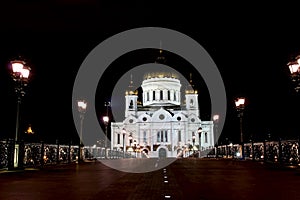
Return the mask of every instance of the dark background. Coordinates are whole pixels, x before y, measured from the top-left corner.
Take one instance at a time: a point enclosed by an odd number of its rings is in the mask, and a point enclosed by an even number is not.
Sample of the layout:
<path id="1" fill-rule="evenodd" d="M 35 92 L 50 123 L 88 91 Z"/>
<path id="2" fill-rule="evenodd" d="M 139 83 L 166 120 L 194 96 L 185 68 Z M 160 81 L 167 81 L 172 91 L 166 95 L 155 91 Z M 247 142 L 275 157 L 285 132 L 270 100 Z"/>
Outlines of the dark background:
<path id="1" fill-rule="evenodd" d="M 297 138 L 299 134 L 299 96 L 294 92 L 286 63 L 300 51 L 298 9 L 294 4 L 288 2 L 277 4 L 262 5 L 258 3 L 241 3 L 233 2 L 204 4 L 197 2 L 191 3 L 168 1 L 164 3 L 153 1 L 144 3 L 140 1 L 120 2 L 114 1 L 100 2 L 92 0 L 32 1 L 11 1 L 0 5 L 0 85 L 1 125 L 0 138 L 14 137 L 16 113 L 16 99 L 8 65 L 10 60 L 19 55 L 26 59 L 32 68 L 30 84 L 21 106 L 21 132 L 22 135 L 30 123 L 36 138 L 53 142 L 57 139 L 65 142 L 78 140 L 78 135 L 75 129 L 72 113 L 72 94 L 73 84 L 78 70 L 81 64 L 90 51 L 104 40 L 120 32 L 133 28 L 148 26 L 163 27 L 179 31 L 191 37 L 206 49 L 218 67 L 223 78 L 227 95 L 227 114 L 221 140 L 229 139 L 234 142 L 239 142 L 239 123 L 234 105 L 234 98 L 240 95 L 247 97 L 244 121 L 244 132 L 246 139 L 251 135 L 258 140 L 263 138 L 270 133 L 272 137 Z M 127 71 L 134 66 L 153 61 L 156 51 L 142 50 L 121 57 L 112 64 L 105 74 L 101 77 L 96 98 L 96 108 L 99 118 L 105 111 L 104 102 L 109 100 L 115 82 Z M 199 92 L 202 120 L 210 120 L 210 104 L 206 87 L 201 81 L 201 77 L 195 76 L 193 80 Z M 188 77 L 192 67 L 187 70 L 188 64 L 177 56 L 166 53 L 167 63 Z"/>

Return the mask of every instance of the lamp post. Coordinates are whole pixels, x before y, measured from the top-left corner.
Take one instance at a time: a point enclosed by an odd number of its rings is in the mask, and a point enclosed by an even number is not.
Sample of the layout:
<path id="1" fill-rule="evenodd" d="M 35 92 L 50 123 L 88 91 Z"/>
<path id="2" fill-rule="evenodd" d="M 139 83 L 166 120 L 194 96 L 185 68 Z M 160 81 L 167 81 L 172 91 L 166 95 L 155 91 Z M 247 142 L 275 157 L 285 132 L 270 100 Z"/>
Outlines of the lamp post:
<path id="1" fill-rule="evenodd" d="M 107 129 L 109 121 L 109 117 L 107 116 L 103 116 L 103 120 L 105 127 L 105 158 L 107 158 Z"/>
<path id="2" fill-rule="evenodd" d="M 201 137 L 202 131 L 202 127 L 199 127 L 198 129 L 199 143 L 199 156 L 198 154 L 199 158 L 201 158 L 201 154 L 200 156 L 201 150 Z"/>
<path id="3" fill-rule="evenodd" d="M 300 88 L 300 55 L 299 55 L 294 58 L 296 59 L 294 59 L 287 64 L 289 68 L 291 74 L 291 78 L 294 84 L 294 90 L 295 88 L 296 92 L 299 92 Z"/>
<path id="4" fill-rule="evenodd" d="M 128 135 L 129 142 L 129 146 L 128 151 L 130 152 L 130 156 L 132 151 L 133 151 L 132 144 L 132 140 L 133 138 L 131 132 L 129 136 Z"/>
<path id="5" fill-rule="evenodd" d="M 139 158 L 141 157 L 140 152 L 140 145 L 138 143 L 136 147 L 136 153 L 137 151 L 136 156 L 136 158 L 140 157 Z M 139 154 L 137 154 L 137 153 L 138 153 Z M 137 156 L 138 155 L 140 156 Z"/>
<path id="6" fill-rule="evenodd" d="M 83 159 L 82 149 L 83 145 L 83 125 L 84 115 L 86 111 L 87 106 L 87 102 L 84 100 L 78 100 L 77 102 L 78 110 L 80 114 L 80 134 L 79 149 L 78 160 L 80 163 Z"/>
<path id="7" fill-rule="evenodd" d="M 135 153 L 135 157 L 137 157 L 137 141 L 135 139 L 133 142 L 133 150 Z"/>
<path id="8" fill-rule="evenodd" d="M 214 115 L 213 116 L 213 120 L 215 123 L 214 128 L 215 126 L 215 138 L 214 136 L 215 140 L 217 138 L 219 138 L 218 133 L 218 128 L 219 116 L 220 115 L 216 114 Z M 217 159 L 218 157 L 218 139 L 215 143 L 215 155 Z"/>
<path id="9" fill-rule="evenodd" d="M 236 109 L 238 113 L 238 116 L 240 120 L 240 141 L 242 150 L 241 155 L 242 159 L 244 159 L 244 149 L 243 132 L 243 127 L 242 129 L 243 121 L 243 113 L 245 106 L 245 99 L 244 97 L 240 97 L 235 100 Z"/>
<path id="10" fill-rule="evenodd" d="M 11 155 L 11 157 L 9 167 L 10 168 L 16 167 L 21 168 L 23 167 L 23 148 L 20 136 L 19 126 L 20 112 L 20 106 L 22 99 L 22 98 L 25 94 L 25 87 L 27 86 L 29 79 L 30 70 L 32 70 L 27 65 L 25 61 L 19 60 L 14 60 L 10 62 L 11 72 L 12 77 L 14 82 L 15 82 L 15 90 L 17 97 L 17 104 L 16 125 L 15 138 L 14 145 L 14 149 L 10 155 Z"/>
<path id="11" fill-rule="evenodd" d="M 195 139 L 196 137 L 193 131 L 192 136 L 193 150 L 193 156 L 195 156 Z"/>
<path id="12" fill-rule="evenodd" d="M 123 141 L 123 158 L 125 158 L 125 154 L 126 150 L 125 145 L 125 141 L 126 129 L 124 128 L 122 129 Z"/>
<path id="13" fill-rule="evenodd" d="M 108 130 L 108 125 L 109 121 L 108 108 L 110 106 L 110 102 L 108 101 L 104 103 L 104 106 L 106 106 L 106 116 L 103 117 L 103 121 L 105 126 L 105 158 L 107 158 L 107 142 L 108 132 L 107 134 Z"/>

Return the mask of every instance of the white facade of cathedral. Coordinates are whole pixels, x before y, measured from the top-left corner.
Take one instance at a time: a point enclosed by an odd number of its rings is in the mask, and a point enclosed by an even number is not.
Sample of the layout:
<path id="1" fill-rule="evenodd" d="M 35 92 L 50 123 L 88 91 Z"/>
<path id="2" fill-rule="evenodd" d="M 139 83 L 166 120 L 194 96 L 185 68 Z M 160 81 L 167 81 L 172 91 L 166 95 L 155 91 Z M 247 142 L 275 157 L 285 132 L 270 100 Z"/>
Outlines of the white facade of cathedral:
<path id="1" fill-rule="evenodd" d="M 184 105 L 181 100 L 181 84 L 179 79 L 174 74 L 166 73 L 152 73 L 145 76 L 141 86 L 143 91 L 142 98 L 142 103 L 138 102 L 138 93 L 132 90 L 126 91 L 125 98 L 125 118 L 123 122 L 111 122 L 111 148 L 121 150 L 125 147 L 127 152 L 132 152 L 139 157 L 183 157 L 187 156 L 192 152 L 198 151 L 199 147 L 202 150 L 214 147 L 215 141 L 213 130 L 213 121 L 201 121 L 199 114 L 198 95 L 196 91 L 191 87 L 185 91 L 185 101 Z M 199 136 L 198 130 L 201 126 L 202 131 Z"/>

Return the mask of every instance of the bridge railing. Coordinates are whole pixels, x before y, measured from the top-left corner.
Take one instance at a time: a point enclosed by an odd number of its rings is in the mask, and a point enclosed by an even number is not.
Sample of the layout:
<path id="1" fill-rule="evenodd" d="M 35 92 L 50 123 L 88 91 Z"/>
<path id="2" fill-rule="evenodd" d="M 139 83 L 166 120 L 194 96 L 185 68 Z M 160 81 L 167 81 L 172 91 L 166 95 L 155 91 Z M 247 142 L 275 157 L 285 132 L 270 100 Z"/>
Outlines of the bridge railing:
<path id="1" fill-rule="evenodd" d="M 244 143 L 244 155 L 245 159 L 249 159 L 255 161 L 261 161 L 273 163 L 279 163 L 289 165 L 299 165 L 300 161 L 299 140 L 281 140 L 279 141 L 272 141 L 256 142 Z M 78 145 L 64 144 L 47 144 L 42 142 L 40 143 L 24 143 L 24 150 L 23 163 L 24 167 L 36 167 L 44 165 L 49 165 L 63 163 L 70 163 L 78 161 L 78 156 L 79 150 Z M 117 149 L 106 149 L 107 153 L 105 155 L 105 148 L 94 146 L 83 146 L 83 159 L 89 160 L 102 159 L 109 159 L 132 158 L 137 157 L 134 152 L 124 152 Z M 200 156 L 230 158 L 239 158 L 238 153 L 241 153 L 241 146 L 238 144 L 232 144 L 228 145 L 222 145 L 202 151 Z M 8 168 L 9 162 L 9 155 L 14 149 L 14 143 L 9 140 L 0 141 L 0 169 L 4 169 Z"/>
<path id="2" fill-rule="evenodd" d="M 281 140 L 279 141 L 270 141 L 258 142 L 244 143 L 244 159 L 250 159 L 256 161 L 261 161 L 286 164 L 289 165 L 296 165 L 300 164 L 299 140 Z M 211 149 L 211 151 L 207 154 L 209 158 L 210 157 L 238 158 L 241 157 L 237 154 L 241 152 L 241 145 L 237 144 L 232 144 L 230 145 L 221 145 Z"/>
<path id="3" fill-rule="evenodd" d="M 24 149 L 20 152 L 23 152 L 23 167 L 37 167 L 56 164 L 68 163 L 77 162 L 79 153 L 79 145 L 63 144 L 50 144 L 41 142 L 39 143 L 30 143 L 24 142 Z M 125 152 L 115 149 L 106 149 L 107 153 L 105 154 L 105 147 L 99 147 L 95 146 L 85 146 L 82 148 L 83 156 L 82 156 L 84 160 L 109 159 L 131 158 L 135 157 L 134 153 Z M 0 169 L 7 169 L 9 165 L 9 162 L 13 162 L 13 160 L 9 161 L 13 151 L 14 149 L 14 142 L 10 140 L 0 140 Z"/>
<path id="4" fill-rule="evenodd" d="M 9 167 L 8 166 L 8 158 L 9 148 L 9 144 L 7 140 L 5 141 L 0 141 L 0 169 L 5 168 Z"/>

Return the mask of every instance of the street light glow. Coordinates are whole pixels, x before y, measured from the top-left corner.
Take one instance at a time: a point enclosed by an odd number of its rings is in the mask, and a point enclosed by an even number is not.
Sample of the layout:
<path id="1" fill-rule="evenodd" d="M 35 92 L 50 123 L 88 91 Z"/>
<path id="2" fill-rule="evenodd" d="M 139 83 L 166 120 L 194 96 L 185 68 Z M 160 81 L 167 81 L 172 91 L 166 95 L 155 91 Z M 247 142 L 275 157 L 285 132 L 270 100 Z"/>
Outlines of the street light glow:
<path id="1" fill-rule="evenodd" d="M 87 106 L 87 103 L 83 100 L 79 100 L 78 103 L 78 108 L 82 110 L 86 110 Z"/>
<path id="2" fill-rule="evenodd" d="M 24 65 L 27 64 L 23 61 L 17 60 L 15 60 L 10 62 L 11 64 L 13 75 L 16 78 L 21 78 L 28 79 L 30 72 L 30 68 Z"/>
<path id="3" fill-rule="evenodd" d="M 13 72 L 16 73 L 21 73 L 22 69 L 23 69 L 24 65 L 22 61 L 12 61 L 11 63 Z"/>
<path id="4" fill-rule="evenodd" d="M 213 116 L 213 120 L 216 121 L 220 120 L 219 119 L 219 115 L 217 114 Z"/>
<path id="5" fill-rule="evenodd" d="M 292 80 L 294 85 L 294 90 L 295 88 L 296 92 L 299 92 L 300 88 L 300 55 L 298 55 L 289 62 L 287 63 L 287 67 L 288 66 L 290 71 L 291 77 Z"/>
<path id="6" fill-rule="evenodd" d="M 21 72 L 21 76 L 22 78 L 26 78 L 27 79 L 28 78 L 30 73 L 29 69 L 26 68 L 22 68 L 20 72 Z"/>
<path id="7" fill-rule="evenodd" d="M 103 121 L 106 123 L 110 122 L 109 121 L 109 117 L 107 116 L 103 116 Z"/>
<path id="8" fill-rule="evenodd" d="M 293 74 L 299 72 L 300 68 L 300 63 L 299 65 L 300 59 L 298 59 L 296 64 L 295 62 L 293 63 L 289 63 L 289 66 L 288 64 L 290 71 L 290 73 Z"/>
<path id="9" fill-rule="evenodd" d="M 245 98 L 243 97 L 239 97 L 235 102 L 236 107 L 240 107 L 244 105 L 245 103 Z"/>

